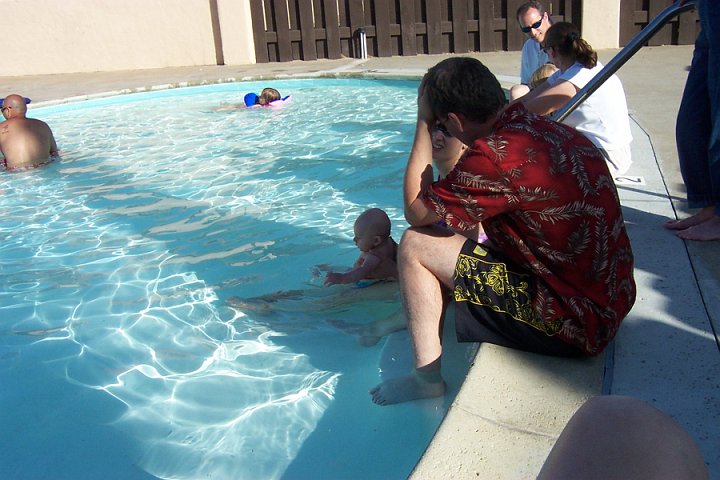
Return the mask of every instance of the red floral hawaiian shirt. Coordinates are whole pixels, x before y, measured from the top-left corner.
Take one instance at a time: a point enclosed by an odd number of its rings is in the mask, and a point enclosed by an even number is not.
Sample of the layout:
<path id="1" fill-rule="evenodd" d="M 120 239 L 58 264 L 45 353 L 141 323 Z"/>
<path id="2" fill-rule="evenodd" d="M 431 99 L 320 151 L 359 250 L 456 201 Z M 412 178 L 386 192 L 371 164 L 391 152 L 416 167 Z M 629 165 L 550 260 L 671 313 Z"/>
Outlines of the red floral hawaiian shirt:
<path id="1" fill-rule="evenodd" d="M 462 230 L 481 222 L 491 244 L 508 259 L 531 274 L 531 308 L 526 308 L 526 318 L 518 319 L 579 347 L 590 355 L 598 355 L 614 336 L 621 322 L 634 304 L 633 254 L 626 231 L 616 188 L 602 155 L 586 137 L 572 128 L 529 112 L 519 103 L 506 109 L 497 120 L 490 135 L 475 142 L 469 152 L 446 178 L 431 185 L 422 195 L 423 201 L 450 226 Z"/>

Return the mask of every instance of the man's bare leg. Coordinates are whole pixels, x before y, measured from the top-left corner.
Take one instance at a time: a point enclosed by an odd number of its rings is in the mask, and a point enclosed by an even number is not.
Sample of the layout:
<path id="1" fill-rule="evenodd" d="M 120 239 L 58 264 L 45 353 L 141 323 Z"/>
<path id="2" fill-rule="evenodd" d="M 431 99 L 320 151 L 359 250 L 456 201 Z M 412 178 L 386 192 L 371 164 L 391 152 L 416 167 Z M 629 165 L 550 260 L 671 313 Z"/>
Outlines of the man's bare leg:
<path id="1" fill-rule="evenodd" d="M 388 405 L 417 399 L 441 396 L 445 391 L 445 385 L 441 375 L 441 348 L 442 321 L 444 309 L 443 287 L 452 288 L 456 261 L 463 244 L 468 239 L 458 235 L 432 228 L 411 228 L 404 233 L 398 252 L 398 263 L 403 306 L 414 352 L 414 370 L 407 376 L 386 381 L 370 390 L 373 402 L 380 405 Z"/>

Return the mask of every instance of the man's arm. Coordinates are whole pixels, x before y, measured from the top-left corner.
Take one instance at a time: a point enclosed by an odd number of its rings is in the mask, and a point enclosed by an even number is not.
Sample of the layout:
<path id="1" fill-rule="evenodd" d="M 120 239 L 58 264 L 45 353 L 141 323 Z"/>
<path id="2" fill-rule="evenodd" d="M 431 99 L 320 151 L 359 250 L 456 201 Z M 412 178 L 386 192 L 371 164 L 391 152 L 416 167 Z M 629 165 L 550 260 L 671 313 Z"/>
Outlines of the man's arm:
<path id="1" fill-rule="evenodd" d="M 428 104 L 427 98 L 423 93 L 423 87 L 421 84 L 418 101 L 418 116 L 414 141 L 406 168 L 404 180 L 404 208 L 405 218 L 411 226 L 425 226 L 436 222 L 441 219 L 420 200 L 419 196 L 423 190 L 433 182 L 432 155 L 432 143 L 430 128 L 434 123 L 435 119 Z"/>

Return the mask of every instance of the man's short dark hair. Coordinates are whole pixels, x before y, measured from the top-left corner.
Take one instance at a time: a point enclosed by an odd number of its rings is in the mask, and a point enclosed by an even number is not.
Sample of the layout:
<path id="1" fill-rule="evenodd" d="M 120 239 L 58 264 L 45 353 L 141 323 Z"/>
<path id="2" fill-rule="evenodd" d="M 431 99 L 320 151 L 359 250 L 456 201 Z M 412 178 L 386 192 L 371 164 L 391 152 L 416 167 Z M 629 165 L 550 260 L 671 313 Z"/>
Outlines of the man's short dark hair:
<path id="1" fill-rule="evenodd" d="M 529 1 L 522 4 L 518 9 L 516 13 L 516 21 L 522 15 L 526 13 L 530 9 L 532 8 L 536 9 L 541 16 L 545 13 L 545 9 L 539 1 Z"/>
<path id="2" fill-rule="evenodd" d="M 504 107 L 507 101 L 504 93 L 497 79 L 488 68 L 476 59 L 468 57 L 453 57 L 442 61 L 427 71 L 424 80 L 425 84 L 424 88 L 434 114 L 441 119 L 447 118 L 448 113 L 459 113 L 471 120 L 483 122 L 489 119 Z"/>

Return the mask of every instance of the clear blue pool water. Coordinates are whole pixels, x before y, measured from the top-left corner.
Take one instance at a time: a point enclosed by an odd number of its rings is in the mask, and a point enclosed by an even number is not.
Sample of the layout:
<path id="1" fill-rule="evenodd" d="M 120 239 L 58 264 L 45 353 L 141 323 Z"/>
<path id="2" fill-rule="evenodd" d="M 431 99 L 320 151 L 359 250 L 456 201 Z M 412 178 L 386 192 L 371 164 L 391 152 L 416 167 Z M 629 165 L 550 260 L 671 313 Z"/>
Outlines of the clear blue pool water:
<path id="1" fill-rule="evenodd" d="M 401 180 L 414 129 L 416 82 L 325 79 L 229 84 L 152 92 L 32 109 L 29 114 L 50 123 L 62 152 L 62 160 L 32 172 L 0 173 L 0 430 L 0 477 L 18 479 L 81 479 L 210 478 L 227 479 L 407 478 L 439 424 L 466 371 L 469 347 L 446 342 L 450 360 L 444 364 L 451 391 L 445 398 L 383 408 L 373 405 L 366 391 L 386 377 L 408 369 L 410 346 L 402 332 L 368 349 L 326 322 L 331 318 L 360 323 L 398 310 L 397 297 L 339 287 L 324 288 L 311 267 L 322 262 L 350 266 L 358 254 L 351 237 L 354 218 L 371 205 L 385 209 L 393 220 L 393 236 L 398 241 L 405 226 L 401 210 Z M 285 109 L 218 110 L 269 84 L 293 98 Z M 304 293 L 288 307 L 261 312 L 232 307 L 226 300 L 297 289 Z"/>

